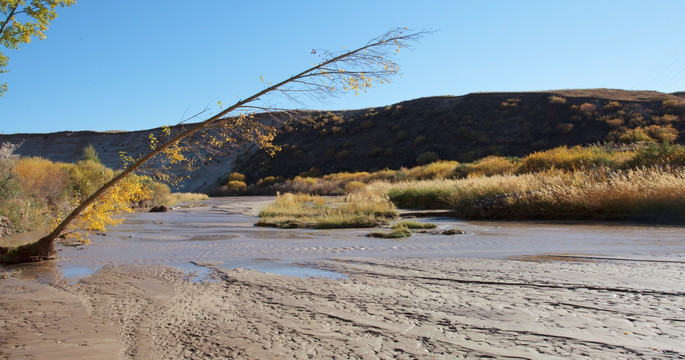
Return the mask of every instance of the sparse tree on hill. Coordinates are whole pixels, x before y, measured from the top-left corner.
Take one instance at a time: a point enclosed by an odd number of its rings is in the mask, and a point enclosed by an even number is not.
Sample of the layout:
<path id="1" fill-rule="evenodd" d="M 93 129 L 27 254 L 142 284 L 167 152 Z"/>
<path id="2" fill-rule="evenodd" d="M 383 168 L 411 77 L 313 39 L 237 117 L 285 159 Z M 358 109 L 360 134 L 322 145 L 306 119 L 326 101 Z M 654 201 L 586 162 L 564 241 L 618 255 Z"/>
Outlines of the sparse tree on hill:
<path id="1" fill-rule="evenodd" d="M 425 34 L 425 32 L 413 32 L 404 28 L 397 28 L 371 40 L 359 48 L 337 52 L 318 50 L 311 53 L 319 58 L 312 67 L 276 83 L 267 82 L 263 78 L 264 88 L 256 93 L 229 106 L 203 121 L 175 133 L 168 127 L 162 128 L 166 139 L 162 140 L 151 134 L 150 139 L 151 151 L 138 158 L 126 157 L 131 164 L 80 204 L 56 226 L 50 234 L 33 244 L 15 249 L 13 259 L 41 259 L 50 257 L 54 252 L 54 241 L 59 237 L 71 231 L 78 231 L 73 227 L 77 219 L 89 209 L 96 207 L 99 201 L 113 191 L 145 163 L 159 155 L 171 164 L 186 161 L 186 154 L 193 151 L 193 147 L 200 146 L 219 148 L 238 143 L 254 143 L 271 151 L 279 150 L 272 143 L 275 133 L 275 126 L 254 115 L 258 113 L 271 112 L 282 110 L 268 106 L 269 96 L 280 95 L 291 101 L 297 102 L 303 95 L 322 100 L 349 91 L 358 94 L 375 85 L 389 82 L 390 78 L 398 73 L 399 67 L 392 59 L 395 55 Z M 184 141 L 192 137 L 196 140 L 189 143 Z"/>

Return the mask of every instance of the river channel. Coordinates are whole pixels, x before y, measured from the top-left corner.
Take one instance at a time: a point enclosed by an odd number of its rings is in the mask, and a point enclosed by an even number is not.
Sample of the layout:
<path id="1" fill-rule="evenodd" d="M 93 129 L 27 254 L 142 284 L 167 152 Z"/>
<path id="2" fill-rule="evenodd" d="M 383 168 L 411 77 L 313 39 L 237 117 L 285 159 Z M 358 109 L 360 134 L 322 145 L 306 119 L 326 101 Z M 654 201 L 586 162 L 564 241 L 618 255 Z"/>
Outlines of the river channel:
<path id="1" fill-rule="evenodd" d="M 305 265 L 319 259 L 360 257 L 373 258 L 407 257 L 498 258 L 537 259 L 539 255 L 555 254 L 575 259 L 624 258 L 658 261 L 685 262 L 685 226 L 623 223 L 625 222 L 546 222 L 470 221 L 444 217 L 426 217 L 418 220 L 438 224 L 438 230 L 459 228 L 467 234 L 455 235 L 415 234 L 410 238 L 398 240 L 372 238 L 366 237 L 371 229 L 343 229 L 327 230 L 262 228 L 254 226 L 260 208 L 272 201 L 272 196 L 211 198 L 198 207 L 180 208 L 164 213 L 141 213 L 129 214 L 123 223 L 110 229 L 106 234 L 93 236 L 88 246 L 59 246 L 58 259 L 44 264 L 24 265 L 15 268 L 28 277 L 49 282 L 60 276 L 71 279 L 86 276 L 107 265 L 142 264 L 159 264 L 179 267 L 200 276 L 208 272 L 206 265 L 234 268 L 240 267 L 288 275 L 337 277 L 342 275 L 324 271 Z"/>

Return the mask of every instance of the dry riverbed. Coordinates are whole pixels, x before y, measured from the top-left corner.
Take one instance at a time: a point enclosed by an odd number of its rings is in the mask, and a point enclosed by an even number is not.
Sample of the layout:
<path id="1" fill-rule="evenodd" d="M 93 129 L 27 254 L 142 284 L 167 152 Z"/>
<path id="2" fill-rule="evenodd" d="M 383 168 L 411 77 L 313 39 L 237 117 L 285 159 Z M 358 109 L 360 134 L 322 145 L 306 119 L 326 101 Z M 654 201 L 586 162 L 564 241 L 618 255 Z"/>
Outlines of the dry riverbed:
<path id="1" fill-rule="evenodd" d="M 346 275 L 344 279 L 291 277 L 241 269 L 230 270 L 209 264 L 202 282 L 175 267 L 159 265 L 109 265 L 76 283 L 57 279 L 50 286 L 5 275 L 0 280 L 0 359 L 282 359 L 351 359 L 399 359 L 510 358 L 521 359 L 586 358 L 590 359 L 685 358 L 685 264 L 678 258 L 650 261 L 560 258 L 567 261 L 545 261 L 545 256 L 526 261 L 487 259 L 377 259 L 361 258 L 318 260 L 308 265 Z"/>

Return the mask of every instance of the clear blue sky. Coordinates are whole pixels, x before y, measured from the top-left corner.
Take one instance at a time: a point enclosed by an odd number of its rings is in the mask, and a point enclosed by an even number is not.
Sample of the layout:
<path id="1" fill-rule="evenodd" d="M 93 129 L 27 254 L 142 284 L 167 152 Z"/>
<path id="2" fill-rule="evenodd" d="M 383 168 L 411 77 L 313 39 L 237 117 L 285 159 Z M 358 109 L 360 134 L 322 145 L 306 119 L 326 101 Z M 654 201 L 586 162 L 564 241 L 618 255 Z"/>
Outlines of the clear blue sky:
<path id="1" fill-rule="evenodd" d="M 10 73 L 0 75 L 0 81 L 7 81 L 10 90 L 0 100 L 0 133 L 49 132 L 68 130 L 135 130 L 175 124 L 185 117 L 221 100 L 225 105 L 261 89 L 260 76 L 275 82 L 310 66 L 316 59 L 310 52 L 312 48 L 335 50 L 355 47 L 395 26 L 438 30 L 398 57 L 403 76 L 357 97 L 352 94 L 322 103 L 310 102 L 294 107 L 331 110 L 377 107 L 415 98 L 438 95 L 463 95 L 471 92 L 522 91 L 595 87 L 655 90 L 665 92 L 685 90 L 685 1 L 446 1 L 356 1 L 238 1 L 216 0 L 184 1 L 81 0 L 74 6 L 61 10 L 49 29 L 47 40 L 30 42 L 17 51 L 8 51 Z"/>

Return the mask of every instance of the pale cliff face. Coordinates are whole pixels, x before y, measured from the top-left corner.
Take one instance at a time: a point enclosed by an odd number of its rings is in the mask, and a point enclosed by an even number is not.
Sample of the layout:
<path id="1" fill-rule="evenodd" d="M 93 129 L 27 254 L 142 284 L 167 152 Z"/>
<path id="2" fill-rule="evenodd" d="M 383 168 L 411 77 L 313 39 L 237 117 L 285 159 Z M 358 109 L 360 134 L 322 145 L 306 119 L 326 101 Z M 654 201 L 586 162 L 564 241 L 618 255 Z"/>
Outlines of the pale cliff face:
<path id="1" fill-rule="evenodd" d="M 119 170 L 122 166 L 119 152 L 123 151 L 135 157 L 149 150 L 149 143 L 148 136 L 151 132 L 156 133 L 160 129 L 144 130 L 145 131 L 106 133 L 88 131 L 74 132 L 64 132 L 45 134 L 24 134 L 0 135 L 0 159 L 4 158 L 34 156 L 46 158 L 52 161 L 67 162 L 75 162 L 81 159 L 83 148 L 89 144 L 94 146 L 102 162 L 108 167 Z M 232 171 L 235 154 L 241 153 L 244 149 L 238 149 L 223 155 L 212 154 L 211 161 L 197 161 L 195 170 L 191 174 L 183 170 L 175 170 L 175 174 L 181 176 L 192 175 L 182 183 L 175 191 L 194 192 L 205 192 L 227 178 Z M 155 166 L 154 161 L 147 169 Z M 201 150 L 199 155 L 206 155 Z"/>

